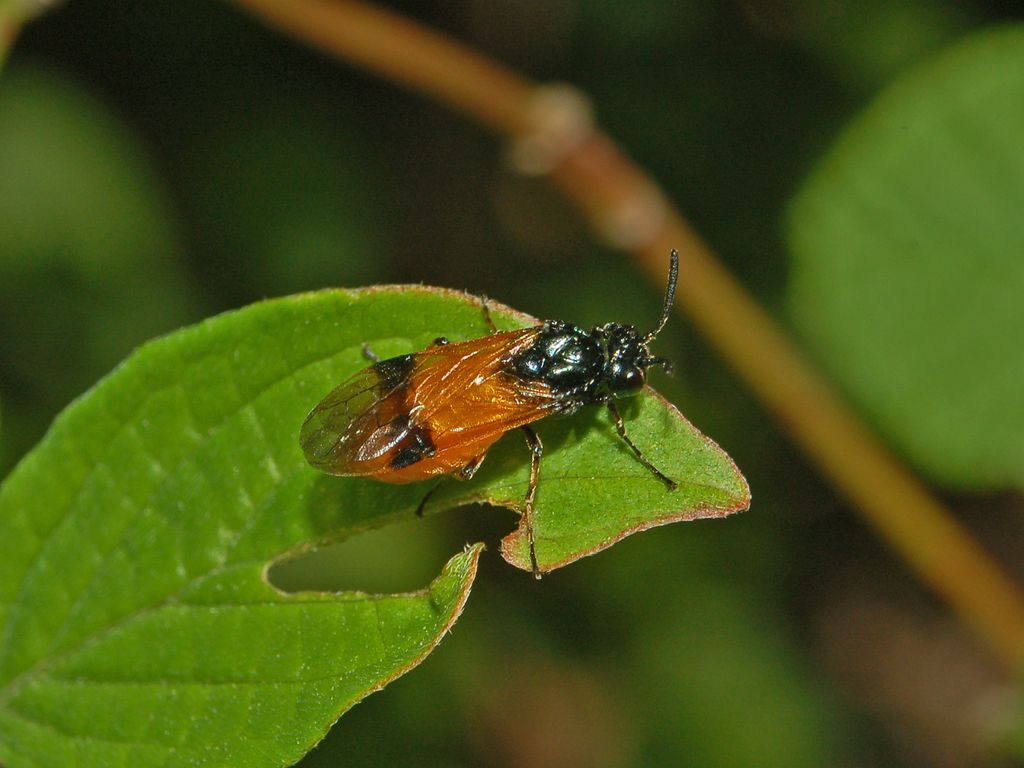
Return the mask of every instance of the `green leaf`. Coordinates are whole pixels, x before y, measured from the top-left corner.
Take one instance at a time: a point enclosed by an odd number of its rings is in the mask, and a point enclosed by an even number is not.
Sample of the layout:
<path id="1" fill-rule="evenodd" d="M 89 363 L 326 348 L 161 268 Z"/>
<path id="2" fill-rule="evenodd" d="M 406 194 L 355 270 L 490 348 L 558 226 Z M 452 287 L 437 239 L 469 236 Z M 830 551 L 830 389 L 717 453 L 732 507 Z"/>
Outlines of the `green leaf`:
<path id="1" fill-rule="evenodd" d="M 419 661 L 438 641 L 462 608 L 480 548 L 456 556 L 427 592 L 386 597 L 351 594 L 280 594 L 262 576 L 269 560 L 314 538 L 347 533 L 411 508 L 419 492 L 376 485 L 365 494 L 351 484 L 320 476 L 306 466 L 295 440 L 305 410 L 325 386 L 360 357 L 352 342 L 382 317 L 361 311 L 374 301 L 352 294 L 335 293 L 271 302 L 215 319 L 148 345 L 58 419 L 48 435 L 0 487 L 0 628 L 0 762 L 7 766 L 68 765 L 285 765 L 309 750 L 343 710 Z"/>
<path id="2" fill-rule="evenodd" d="M 627 431 L 651 462 L 680 485 L 676 492 L 668 492 L 663 484 L 638 462 L 619 437 L 605 408 L 594 407 L 578 419 L 548 419 L 537 428 L 547 450 L 543 459 L 535 512 L 536 552 L 541 571 L 552 570 L 608 547 L 630 534 L 672 522 L 724 516 L 748 507 L 750 494 L 744 479 L 730 459 L 719 447 L 696 430 L 673 406 L 651 390 L 624 413 Z M 478 475 L 484 489 L 459 501 L 478 500 L 521 509 L 528 478 L 522 464 L 527 452 L 518 435 L 498 445 Z M 523 525 L 503 540 L 501 550 L 506 560 L 520 568 L 530 569 L 528 542 Z"/>
<path id="3" fill-rule="evenodd" d="M 51 765 L 289 765 L 315 744 L 344 709 L 422 660 L 456 619 L 467 596 L 480 546 L 456 556 L 426 592 L 378 597 L 354 593 L 280 593 L 265 581 L 266 568 L 276 557 L 414 514 L 426 484 L 400 486 L 320 474 L 305 464 L 296 438 L 305 413 L 337 383 L 366 364 L 360 345 L 370 340 L 378 354 L 391 355 L 421 348 L 440 333 L 455 339 L 478 336 L 486 329 L 478 306 L 459 293 L 419 288 L 380 288 L 308 294 L 254 305 L 150 343 L 59 417 L 45 439 L 0 486 L 0 539 L 6 543 L 0 576 L 0 759 L 8 768 Z M 676 519 L 725 514 L 747 504 L 746 485 L 728 458 L 657 396 L 646 396 L 626 415 L 633 438 L 683 484 L 670 494 L 625 451 L 602 417 L 544 422 L 541 433 L 548 448 L 538 500 L 539 554 L 548 568 L 601 548 L 631 531 Z M 529 461 L 518 441 L 503 441 L 472 484 L 449 483 L 438 496 L 438 507 L 480 497 L 521 503 Z M 506 327 L 536 321 L 497 307 L 496 320 Z M 512 546 L 513 558 L 523 567 L 521 547 Z"/>
<path id="4" fill-rule="evenodd" d="M 324 285 L 358 285 L 376 282 L 388 271 L 388 260 L 382 256 L 380 217 L 390 215 L 379 186 L 385 172 L 371 163 L 368 140 L 345 128 L 354 121 L 339 108 L 325 104 L 311 110 L 291 82 L 284 80 L 261 95 L 261 108 L 256 115 L 250 111 L 228 112 L 214 121 L 200 121 L 201 128 L 190 139 L 181 173 L 193 199 L 190 213 L 199 248 L 215 255 L 246 254 L 244 275 L 226 265 L 203 272 L 211 279 L 231 280 L 230 296 L 241 287 L 256 296 L 272 291 L 293 293 Z"/>
<path id="5" fill-rule="evenodd" d="M 1024 346 L 1019 342 L 1024 323 L 1024 90 L 1024 26 L 993 30 L 973 37 L 894 83 L 842 136 L 795 199 L 790 212 L 789 237 L 794 257 L 790 301 L 793 317 L 819 358 L 885 435 L 923 471 L 949 485 L 975 488 L 1020 485 L 1024 478 Z"/>

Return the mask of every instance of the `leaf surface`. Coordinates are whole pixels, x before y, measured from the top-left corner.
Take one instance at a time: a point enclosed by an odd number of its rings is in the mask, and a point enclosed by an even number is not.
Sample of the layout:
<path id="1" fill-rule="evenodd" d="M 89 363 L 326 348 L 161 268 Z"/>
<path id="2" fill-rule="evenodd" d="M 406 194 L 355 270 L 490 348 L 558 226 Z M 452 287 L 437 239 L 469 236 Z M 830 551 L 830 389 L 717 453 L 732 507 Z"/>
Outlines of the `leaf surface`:
<path id="1" fill-rule="evenodd" d="M 412 515 L 428 485 L 399 486 L 320 474 L 306 464 L 298 444 L 298 430 L 307 411 L 338 382 L 367 364 L 360 347 L 367 340 L 384 357 L 422 348 L 438 335 L 469 339 L 486 331 L 478 306 L 461 294 L 436 289 L 394 287 L 308 294 L 262 303 L 218 317 L 146 345 L 59 417 L 45 438 L 0 486 L 0 539 L 6 543 L 0 573 L 0 761 L 7 766 L 290 765 L 315 744 L 345 709 L 417 663 L 434 647 L 460 613 L 476 570 L 479 544 L 454 557 L 426 591 L 411 594 L 281 593 L 266 582 L 266 569 L 278 556 Z M 626 452 L 600 412 L 540 424 L 547 449 L 538 501 L 538 552 L 547 569 L 601 548 L 632 531 L 677 519 L 726 514 L 747 504 L 747 486 L 728 458 L 657 396 L 645 395 L 626 413 L 631 436 L 683 486 L 671 494 Z M 506 438 L 472 483 L 443 485 L 436 508 L 478 499 L 520 504 L 529 464 L 525 448 Z M 515 533 L 505 545 L 511 561 L 524 566 L 522 539 Z M 536 322 L 498 307 L 495 318 L 505 327 Z"/>
<path id="2" fill-rule="evenodd" d="M 920 469 L 948 485 L 972 488 L 1018 486 L 1024 481 L 1024 344 L 1020 343 L 1024 320 L 1024 106 L 1024 27 L 1018 25 L 977 34 L 895 82 L 851 125 L 808 180 L 790 208 L 789 232 L 794 261 L 789 302 L 794 318 L 818 356 L 877 425 Z"/>

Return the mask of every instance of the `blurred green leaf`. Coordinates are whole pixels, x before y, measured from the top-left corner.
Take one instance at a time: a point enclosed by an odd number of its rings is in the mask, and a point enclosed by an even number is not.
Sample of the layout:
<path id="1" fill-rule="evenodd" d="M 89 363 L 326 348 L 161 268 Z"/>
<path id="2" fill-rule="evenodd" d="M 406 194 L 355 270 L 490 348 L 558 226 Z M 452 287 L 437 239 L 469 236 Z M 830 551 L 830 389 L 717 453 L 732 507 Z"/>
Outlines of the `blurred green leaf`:
<path id="1" fill-rule="evenodd" d="M 810 2 L 798 2 L 794 10 L 794 22 L 799 40 L 833 68 L 844 80 L 862 88 L 873 89 L 906 66 L 937 50 L 968 28 L 973 11 L 970 4 L 938 3 L 933 0 L 814 0 Z"/>
<path id="2" fill-rule="evenodd" d="M 258 113 L 218 115 L 218 121 L 190 137 L 185 166 L 178 169 L 193 197 L 191 215 L 195 241 L 210 263 L 204 266 L 211 278 L 230 281 L 224 288 L 229 295 L 278 295 L 341 285 L 366 285 L 382 281 L 387 267 L 380 245 L 390 217 L 380 181 L 383 172 L 372 161 L 372 145 L 351 126 L 356 121 L 341 111 L 324 106 L 314 110 L 298 96 L 271 91 L 261 99 Z M 229 266 L 242 254 L 246 266 L 242 272 Z M 280 90 L 292 91 L 295 84 L 281 84 Z M 209 268 L 223 261 L 221 269 Z"/>
<path id="3" fill-rule="evenodd" d="M 132 135 L 102 105 L 71 82 L 53 74 L 20 66 L 7 73 L 0 82 L 0 154 L 4 170 L 0 192 L 0 268 L 25 272 L 41 265 L 74 261 L 87 281 L 107 281 L 121 270 L 132 267 L 154 250 L 165 255 L 173 241 L 162 194 L 144 152 Z"/>
<path id="4" fill-rule="evenodd" d="M 624 682 L 622 695 L 636 722 L 644 724 L 644 752 L 637 765 L 691 765 L 713 768 L 784 765 L 790 768 L 835 765 L 849 729 L 839 701 L 826 693 L 820 666 L 805 656 L 817 646 L 812 633 L 794 628 L 777 586 L 780 577 L 756 563 L 760 550 L 777 550 L 785 539 L 778 509 L 765 514 L 765 499 L 760 499 L 757 514 L 665 532 L 657 537 L 640 537 L 588 566 L 586 589 L 574 606 L 598 631 L 593 632 L 605 655 L 605 666 Z M 786 578 L 799 580 L 799 564 L 808 554 L 794 551 L 784 567 Z M 808 599 L 808 585 L 800 584 L 800 599 Z"/>
<path id="5" fill-rule="evenodd" d="M 170 207 L 148 157 L 134 135 L 96 100 L 72 82 L 54 74 L 16 65 L 0 79 L 0 260 L 0 376 L 11 407 L 11 437 L 20 453 L 41 434 L 44 424 L 74 396 L 144 340 L 186 322 L 194 314 L 176 257 L 179 249 Z"/>
<path id="6" fill-rule="evenodd" d="M 896 82 L 844 134 L 792 203 L 788 233 L 794 256 L 790 300 L 793 317 L 819 357 L 888 438 L 933 478 L 960 487 L 1001 487 L 1024 481 L 1024 346 L 1019 342 L 1024 319 L 1024 137 L 1024 26 L 993 30 L 973 37 Z"/>
<path id="7" fill-rule="evenodd" d="M 366 364 L 359 347 L 368 338 L 385 354 L 419 348 L 441 332 L 455 338 L 480 334 L 480 308 L 459 293 L 401 288 L 311 294 L 254 305 L 150 343 L 62 415 L 43 441 L 0 486 L 0 539 L 8 546 L 0 570 L 0 758 L 11 767 L 75 763 L 86 765 L 283 765 L 298 759 L 345 709 L 422 659 L 459 614 L 472 578 L 479 546 L 455 557 L 429 591 L 385 598 L 357 593 L 281 593 L 266 582 L 265 569 L 274 556 L 411 515 L 423 494 L 423 486 L 398 486 L 323 475 L 306 466 L 296 440 L 305 412 L 340 379 Z M 729 459 L 657 396 L 645 396 L 629 424 L 635 440 L 682 483 L 679 492 L 669 493 L 623 449 L 609 424 L 592 430 L 587 419 L 567 421 L 544 430 L 550 451 L 538 500 L 539 553 L 544 563 L 564 562 L 605 546 L 629 532 L 670 520 L 722 514 L 746 505 L 747 487 Z M 470 484 L 451 484 L 447 504 L 484 497 L 518 505 L 526 486 L 526 451 L 504 451 Z M 533 321 L 525 316 L 498 313 L 505 325 Z"/>
<path id="8" fill-rule="evenodd" d="M 649 765 L 689 764 L 718 768 L 743 768 L 757 765 L 813 768 L 832 764 L 838 727 L 827 697 L 817 689 L 775 615 L 734 584 L 713 576 L 688 594 L 672 593 L 673 602 L 649 633 L 638 636 L 630 671 L 650 682 L 640 702 L 646 722 L 657 724 L 655 742 L 649 746 Z"/>

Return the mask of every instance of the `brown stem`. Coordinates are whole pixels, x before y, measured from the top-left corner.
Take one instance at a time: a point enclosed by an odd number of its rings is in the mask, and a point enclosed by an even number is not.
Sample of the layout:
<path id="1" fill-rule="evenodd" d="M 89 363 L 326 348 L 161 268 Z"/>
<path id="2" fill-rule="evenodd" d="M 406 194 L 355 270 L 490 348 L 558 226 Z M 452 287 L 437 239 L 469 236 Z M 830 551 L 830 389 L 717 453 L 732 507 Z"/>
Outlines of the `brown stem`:
<path id="1" fill-rule="evenodd" d="M 0 70 L 5 63 L 7 56 L 24 24 L 34 17 L 48 10 L 60 0 L 0 0 Z"/>
<path id="2" fill-rule="evenodd" d="M 21 25 L 13 18 L 9 15 L 0 12 L 0 69 L 2 69 L 6 61 L 9 51 L 14 43 Z"/>
<path id="3" fill-rule="evenodd" d="M 597 230 L 628 248 L 660 287 L 664 278 L 665 256 L 672 247 L 680 250 L 683 266 L 676 302 L 746 382 L 794 440 L 859 509 L 895 551 L 984 638 L 1012 672 L 1024 662 L 1024 600 L 1019 589 L 946 509 L 859 420 L 814 371 L 780 328 L 729 273 L 650 180 L 607 137 L 578 121 L 564 146 L 556 147 L 548 170 L 553 181 L 583 210 Z M 560 114 L 556 99 L 549 115 L 537 110 L 539 91 L 534 84 L 450 40 L 385 11 L 351 0 L 234 0 L 263 19 L 309 43 L 459 109 L 512 140 L 527 139 L 546 128 Z"/>

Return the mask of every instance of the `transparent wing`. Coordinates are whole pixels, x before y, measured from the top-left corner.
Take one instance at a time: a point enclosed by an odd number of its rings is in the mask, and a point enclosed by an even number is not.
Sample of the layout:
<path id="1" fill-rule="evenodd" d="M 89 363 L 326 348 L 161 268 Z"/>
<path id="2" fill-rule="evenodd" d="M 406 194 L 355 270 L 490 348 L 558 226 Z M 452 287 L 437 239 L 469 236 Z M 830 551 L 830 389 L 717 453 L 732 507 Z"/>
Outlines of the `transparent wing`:
<path id="1" fill-rule="evenodd" d="M 436 452 L 425 455 L 422 461 L 441 461 L 446 451 L 460 453 L 466 445 L 493 442 L 501 433 L 549 414 L 559 402 L 544 383 L 524 381 L 507 372 L 507 361 L 534 342 L 540 329 L 531 328 L 498 333 L 470 341 L 430 347 L 422 352 L 381 361 L 353 375 L 324 398 L 309 415 L 302 427 L 300 442 L 310 464 L 324 472 L 340 475 L 369 475 L 387 471 L 390 459 L 411 441 L 430 439 Z"/>

